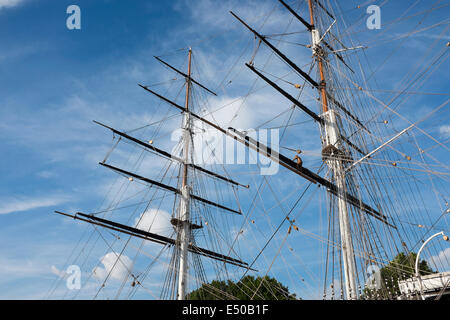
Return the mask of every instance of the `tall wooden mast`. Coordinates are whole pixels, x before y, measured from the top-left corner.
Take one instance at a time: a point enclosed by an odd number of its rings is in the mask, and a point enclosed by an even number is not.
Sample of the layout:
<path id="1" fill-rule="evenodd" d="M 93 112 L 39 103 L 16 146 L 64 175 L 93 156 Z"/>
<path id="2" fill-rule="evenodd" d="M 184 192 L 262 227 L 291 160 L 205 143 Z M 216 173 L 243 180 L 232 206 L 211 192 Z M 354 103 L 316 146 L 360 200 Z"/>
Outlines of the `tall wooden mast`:
<path id="1" fill-rule="evenodd" d="M 339 114 L 336 110 L 329 109 L 327 97 L 325 76 L 323 62 L 325 58 L 325 51 L 320 47 L 321 37 L 318 29 L 316 29 L 314 21 L 314 10 L 312 0 L 308 0 L 311 23 L 312 51 L 317 62 L 321 81 L 320 86 L 323 124 L 324 132 L 322 141 L 324 150 L 329 155 L 326 163 L 332 171 L 334 176 L 334 180 L 338 190 L 339 230 L 340 228 L 342 258 L 343 262 L 345 282 L 346 299 L 357 299 L 356 266 L 349 217 L 346 195 L 346 179 L 344 165 L 342 159 L 343 149 L 340 129 L 341 127 L 341 122 Z"/>
<path id="2" fill-rule="evenodd" d="M 240 187 L 249 188 L 249 185 L 244 185 L 229 178 L 194 164 L 194 160 L 190 155 L 190 143 L 192 139 L 192 119 L 199 120 L 225 134 L 229 134 L 227 131 L 207 120 L 192 112 L 190 106 L 191 86 L 196 85 L 211 94 L 217 95 L 191 77 L 191 67 L 192 49 L 188 51 L 188 68 L 187 73 L 180 71 L 158 57 L 156 59 L 170 69 L 184 77 L 186 81 L 186 94 L 184 107 L 155 92 L 147 87 L 139 84 L 139 86 L 168 104 L 183 112 L 183 116 L 182 156 L 175 155 L 154 146 L 152 142 L 146 142 L 97 121 L 95 123 L 110 130 L 115 134 L 143 148 L 168 160 L 180 163 L 182 167 L 178 188 L 159 181 L 148 178 L 106 163 L 106 159 L 98 164 L 126 177 L 131 181 L 137 180 L 151 187 L 156 187 L 166 192 L 171 192 L 179 196 L 179 205 L 176 215 L 170 221 L 177 232 L 176 239 L 171 238 L 106 219 L 97 217 L 93 214 L 87 214 L 80 212 L 73 215 L 58 211 L 56 213 L 95 225 L 149 241 L 164 245 L 168 245 L 175 248 L 177 277 L 172 278 L 177 283 L 176 290 L 177 299 L 181 300 L 185 299 L 188 286 L 188 252 L 194 255 L 201 256 L 223 263 L 237 266 L 248 270 L 257 271 L 243 261 L 196 245 L 192 231 L 203 227 L 192 222 L 190 211 L 191 201 L 216 208 L 221 211 L 242 215 L 241 211 L 230 208 L 199 196 L 192 192 L 193 179 L 188 175 L 192 170 Z M 168 272 L 173 272 L 172 267 Z"/>
<path id="3" fill-rule="evenodd" d="M 320 83 L 321 98 L 322 106 L 322 110 L 324 113 L 328 111 L 328 104 L 326 92 L 326 85 L 323 64 L 323 62 L 319 52 L 321 48 L 319 44 L 320 38 L 319 31 L 315 28 L 315 24 L 313 11 L 312 0 L 308 0 L 309 10 L 310 14 L 312 41 L 312 46 L 313 52 L 317 60 L 318 65 L 319 69 L 320 77 L 321 82 Z"/>
<path id="4" fill-rule="evenodd" d="M 181 192 L 182 192 L 181 197 L 179 211 L 179 219 L 177 225 L 180 245 L 179 256 L 179 264 L 178 283 L 177 300 L 184 300 L 186 295 L 188 267 L 188 251 L 191 234 L 190 211 L 190 188 L 188 181 L 189 148 L 191 137 L 191 123 L 189 111 L 189 103 L 191 78 L 191 59 L 192 51 L 190 47 L 188 54 L 188 68 L 186 80 L 186 92 L 185 101 L 184 126 L 183 141 L 184 145 L 183 150 L 183 160 L 184 160 L 182 177 Z"/>
<path id="5" fill-rule="evenodd" d="M 189 151 L 190 133 L 189 104 L 191 78 L 191 60 L 192 52 L 191 47 L 188 52 L 188 70 L 186 80 L 185 106 L 185 110 L 186 110 L 185 114 L 184 133 L 184 145 L 185 149 L 183 150 L 184 156 L 185 161 L 183 170 L 182 187 L 187 186 L 188 169 Z"/>

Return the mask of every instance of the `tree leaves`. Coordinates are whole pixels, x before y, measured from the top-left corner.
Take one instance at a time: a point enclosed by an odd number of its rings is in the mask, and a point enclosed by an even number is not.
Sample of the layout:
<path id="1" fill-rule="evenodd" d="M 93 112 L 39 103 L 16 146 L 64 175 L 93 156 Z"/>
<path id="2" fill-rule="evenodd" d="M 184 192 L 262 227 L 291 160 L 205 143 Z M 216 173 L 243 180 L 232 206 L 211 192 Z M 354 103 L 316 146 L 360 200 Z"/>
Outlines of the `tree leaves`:
<path id="1" fill-rule="evenodd" d="M 228 300 L 232 299 L 245 300 L 293 300 L 297 299 L 295 294 L 291 294 L 287 288 L 275 279 L 267 276 L 254 278 L 256 277 L 248 275 L 242 279 L 243 280 L 237 283 L 230 280 L 226 281 L 219 281 L 215 280 L 208 284 L 203 284 L 200 288 L 189 293 L 186 298 L 190 300 L 220 300 L 224 299 Z"/>

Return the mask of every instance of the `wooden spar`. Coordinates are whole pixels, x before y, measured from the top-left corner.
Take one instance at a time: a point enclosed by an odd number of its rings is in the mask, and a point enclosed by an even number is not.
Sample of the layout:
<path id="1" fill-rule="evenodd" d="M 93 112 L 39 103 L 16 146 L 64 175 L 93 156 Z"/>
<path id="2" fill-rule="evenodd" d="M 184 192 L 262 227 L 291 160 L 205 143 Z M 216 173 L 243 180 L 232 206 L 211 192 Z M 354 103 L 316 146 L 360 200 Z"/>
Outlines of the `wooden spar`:
<path id="1" fill-rule="evenodd" d="M 124 230 L 134 234 L 142 235 L 153 241 L 160 243 L 165 243 L 173 245 L 174 244 L 174 240 L 168 238 L 157 234 L 148 232 L 137 228 L 132 227 L 122 224 L 105 219 L 97 217 L 93 215 L 90 215 L 79 212 L 77 212 L 75 216 L 79 215 L 85 218 L 107 225 L 114 227 L 120 230 Z"/>
<path id="2" fill-rule="evenodd" d="M 97 121 L 93 120 L 93 122 L 110 130 L 114 133 L 118 135 L 145 147 L 162 155 L 168 158 L 170 158 L 176 160 L 180 159 L 174 156 L 167 152 L 157 148 L 150 144 L 144 142 L 125 133 L 115 129 Z"/>
<path id="3" fill-rule="evenodd" d="M 341 139 L 348 145 L 358 152 L 363 155 L 366 155 L 366 153 L 365 153 L 358 147 L 354 144 L 348 139 L 342 135 L 340 135 L 340 139 Z"/>
<path id="4" fill-rule="evenodd" d="M 304 19 L 300 16 L 288 5 L 282 0 L 279 0 L 279 1 L 283 6 L 287 8 L 287 10 L 297 18 L 300 22 L 304 24 L 306 28 L 310 31 L 312 30 L 312 26 Z"/>
<path id="5" fill-rule="evenodd" d="M 116 134 L 121 136 L 140 145 L 165 157 L 176 161 L 180 163 L 185 163 L 182 159 L 169 153 L 154 146 L 150 144 L 135 138 L 115 129 L 94 120 L 94 122 L 104 127 L 109 129 Z M 245 185 L 211 171 L 197 165 L 188 162 L 188 166 L 195 169 L 205 173 L 209 175 L 222 180 L 229 183 L 246 188 L 250 187 L 249 185 Z"/>
<path id="6" fill-rule="evenodd" d="M 309 109 L 285 91 L 272 81 L 266 77 L 260 72 L 253 67 L 255 66 L 249 65 L 247 62 L 245 65 L 256 74 L 279 92 L 289 100 L 302 110 L 316 121 L 320 123 L 324 122 L 323 121 L 318 115 Z"/>
<path id="7" fill-rule="evenodd" d="M 283 90 L 273 82 L 256 70 L 252 65 L 246 64 L 251 70 L 277 90 L 297 106 L 320 123 L 323 123 L 323 120 L 301 103 Z M 317 89 L 321 91 L 322 97 L 322 101 L 325 101 L 326 110 L 328 107 L 327 98 L 329 99 L 347 115 L 352 119 L 363 129 L 369 133 L 370 132 L 361 122 L 358 118 L 351 113 L 340 103 L 326 91 L 324 87 L 317 86 L 317 83 L 312 83 Z M 302 18 L 290 7 L 282 0 L 279 0 L 290 12 L 306 26 L 309 31 L 312 31 L 314 25 L 313 21 L 314 21 L 313 17 L 310 13 L 312 24 L 308 23 Z M 232 12 L 230 13 L 236 17 L 239 21 L 273 49 L 277 54 L 281 53 L 260 35 L 246 24 Z M 350 146 L 360 153 L 364 155 L 360 148 L 359 148 L 344 137 L 340 137 Z M 353 73 L 353 70 L 348 66 L 340 55 L 336 53 L 336 55 Z M 324 79 L 323 68 L 322 62 L 319 58 L 319 69 L 322 65 L 321 79 Z M 335 51 L 323 38 L 322 41 L 331 51 Z M 287 58 L 283 55 L 281 55 L 282 59 L 289 63 Z"/>
<path id="8" fill-rule="evenodd" d="M 340 190 L 336 185 L 304 167 L 300 167 L 292 160 L 274 151 L 250 137 L 245 135 L 234 129 L 229 128 L 244 138 L 245 144 L 254 150 L 266 156 L 275 161 L 278 157 L 278 163 L 290 169 L 305 178 L 315 183 L 318 183 L 327 188 L 329 191 L 337 196 L 340 196 Z M 388 218 L 350 194 L 346 192 L 344 194 L 344 200 L 355 207 L 360 209 L 389 226 L 395 229 L 397 228 L 386 221 Z"/>
<path id="9" fill-rule="evenodd" d="M 288 58 L 261 35 L 249 26 L 245 22 L 232 12 L 230 11 L 231 14 L 248 29 L 256 36 L 268 46 L 283 60 L 302 76 L 312 85 L 316 88 L 321 92 L 322 110 L 325 113 L 328 109 L 328 104 L 327 97 L 331 96 L 326 92 L 325 85 L 326 85 L 325 80 L 323 63 L 321 59 L 317 58 L 319 70 L 321 81 L 320 85 Z M 367 130 L 358 119 L 354 116 L 340 104 L 338 106 L 348 115 L 354 120 L 362 127 Z M 310 27 L 314 28 L 314 24 L 312 23 Z M 338 102 L 334 99 L 333 99 L 336 103 Z M 312 17 L 312 21 L 314 21 Z"/>
<path id="10" fill-rule="evenodd" d="M 263 42 L 268 46 L 283 60 L 302 76 L 311 84 L 315 87 L 319 87 L 319 84 L 308 75 L 307 73 L 302 70 L 294 63 L 289 59 L 280 51 L 269 42 L 265 37 L 261 35 L 253 29 L 248 25 L 241 19 L 231 11 L 229 12 L 240 22 Z"/>
<path id="11" fill-rule="evenodd" d="M 303 24 L 304 24 L 307 29 L 311 32 L 313 28 L 312 27 L 307 21 L 300 16 L 288 5 L 282 0 L 278 0 L 283 6 L 287 8 L 287 10 Z M 353 69 L 349 66 L 348 65 L 340 54 L 336 53 L 334 49 L 324 40 L 322 39 L 321 43 L 322 41 L 326 47 L 327 46 L 330 51 L 334 54 L 335 54 L 338 59 L 352 72 L 354 73 Z"/>
<path id="12" fill-rule="evenodd" d="M 93 122 L 111 130 L 113 132 L 118 135 L 136 143 L 144 147 L 160 154 L 169 159 L 175 160 L 180 163 L 185 163 L 182 159 L 169 153 L 154 146 L 150 144 L 135 138 L 113 128 L 94 120 Z M 244 185 L 240 183 L 211 171 L 197 165 L 188 162 L 188 166 L 212 176 L 222 180 L 242 187 L 249 188 L 249 185 Z"/>
<path id="13" fill-rule="evenodd" d="M 296 163 L 283 155 L 262 144 L 258 142 L 253 143 L 252 141 L 253 139 L 240 133 L 236 129 L 230 128 L 232 130 L 240 136 L 234 135 L 227 131 L 225 134 L 231 137 L 235 140 L 243 144 L 247 147 L 265 156 L 271 160 L 283 166 L 289 170 L 301 176 L 307 180 L 313 183 L 318 183 L 314 178 L 309 176 L 303 172 L 303 168 L 298 167 Z"/>
<path id="14" fill-rule="evenodd" d="M 189 112 L 190 115 L 199 120 L 207 124 L 216 129 L 224 134 L 227 134 L 227 131 L 206 119 L 192 112 L 190 112 L 183 107 L 176 103 L 159 94 L 148 88 L 140 84 L 138 84 L 140 87 L 156 96 L 171 105 L 175 107 L 183 112 Z"/>
<path id="15" fill-rule="evenodd" d="M 291 13 L 305 25 L 311 33 L 314 28 L 314 19 L 310 8 L 310 14 L 311 24 L 308 23 L 302 18 L 290 7 L 283 1 L 279 0 Z M 335 51 L 326 41 L 322 39 L 321 42 L 323 42 L 326 47 L 347 67 L 354 73 L 354 71 L 348 65 L 345 61 L 342 56 L 334 52 Z M 339 106 L 343 111 L 364 128 L 361 122 L 334 99 L 333 98 L 333 102 Z M 325 89 L 323 85 L 320 89 L 319 86 L 314 86 L 320 90 L 321 90 L 322 96 L 322 101 L 325 101 L 324 108 L 328 109 L 327 102 L 327 97 L 331 99 L 330 95 L 327 92 L 325 97 L 324 94 Z M 318 58 L 319 62 L 319 68 L 321 76 L 321 81 L 323 81 L 323 67 L 322 60 Z"/>
<path id="16" fill-rule="evenodd" d="M 326 90 L 326 85 L 324 73 L 324 69 L 323 65 L 322 58 L 317 55 L 316 55 L 319 68 L 320 79 L 321 81 L 320 89 L 321 93 L 322 111 L 324 113 L 328 111 L 328 104 Z M 312 0 L 308 0 L 310 15 L 311 22 L 310 23 L 312 27 L 312 37 L 318 39 L 318 32 L 315 28 L 314 24 L 314 19 L 312 5 Z M 314 50 L 314 46 L 319 45 L 313 43 L 313 48 Z"/>
<path id="17" fill-rule="evenodd" d="M 296 162 L 283 155 L 273 151 L 269 147 L 261 145 L 260 143 L 258 148 L 255 144 L 248 142 L 250 141 L 237 136 L 215 124 L 199 116 L 194 113 L 190 112 L 193 117 L 211 126 L 224 134 L 229 136 L 251 149 L 252 149 L 274 161 L 291 171 L 314 183 L 318 183 L 328 188 L 333 194 L 338 195 L 339 188 L 333 183 L 305 168 L 297 166 Z M 395 229 L 397 228 L 388 222 L 386 217 L 368 205 L 359 202 L 361 201 L 346 192 L 346 201 L 347 201 L 354 206 L 361 209 L 365 212 L 389 226 Z M 164 100 L 170 104 L 185 112 L 184 108 L 143 86 L 141 87 Z"/>
<path id="18" fill-rule="evenodd" d="M 312 32 L 314 24 L 314 20 L 311 10 L 310 12 L 310 16 L 312 24 L 307 23 L 302 17 L 301 17 L 290 7 L 282 0 L 279 0 L 289 11 L 306 26 L 309 31 Z M 327 48 L 347 67 L 354 73 L 353 69 L 348 66 L 348 65 L 340 54 L 336 53 L 334 49 L 323 39 L 322 40 L 322 41 Z M 333 98 L 333 102 L 337 105 L 348 115 L 360 125 L 365 129 L 367 130 L 358 119 L 349 112 L 340 104 Z M 327 97 L 331 99 L 332 97 L 327 93 Z M 323 91 L 322 89 L 316 86 L 316 88 L 321 89 L 319 90 Z M 321 63 L 322 65 L 322 61 L 320 61 L 319 68 Z M 322 94 L 322 98 L 323 100 L 323 96 Z M 322 73 L 323 75 L 323 70 Z M 326 101 L 326 96 L 325 99 Z"/>
<path id="19" fill-rule="evenodd" d="M 314 0 L 318 5 L 320 7 L 329 15 L 329 17 L 333 19 L 334 20 L 335 20 L 334 16 L 321 4 L 319 0 Z"/>
<path id="20" fill-rule="evenodd" d="M 185 108 L 166 98 L 151 90 L 146 87 L 139 84 L 140 88 L 141 87 L 145 90 L 153 94 L 164 101 L 177 108 L 184 112 L 188 112 Z M 223 129 L 211 122 L 195 114 L 196 113 L 189 112 L 189 114 L 195 118 L 215 128 L 219 131 L 225 134 L 226 134 L 226 130 Z"/>
<path id="21" fill-rule="evenodd" d="M 54 211 L 55 213 L 69 217 L 78 220 L 85 222 L 103 227 L 112 230 L 117 231 L 133 236 L 146 240 L 147 240 L 161 244 L 166 244 L 166 243 L 155 239 L 146 237 L 138 233 L 132 233 L 132 232 L 121 229 L 104 224 L 87 219 L 81 218 L 76 215 L 72 215 L 59 211 Z"/>
<path id="22" fill-rule="evenodd" d="M 372 133 L 362 124 L 360 120 L 349 111 L 340 103 L 332 96 L 327 92 L 327 96 L 330 100 L 332 102 L 337 106 L 347 115 L 352 119 L 363 129 L 370 134 Z"/>
<path id="23" fill-rule="evenodd" d="M 230 183 L 236 185 L 249 189 L 251 187 L 248 185 L 244 185 L 240 183 L 226 177 L 220 175 L 214 172 L 208 170 L 202 167 L 198 166 L 194 164 L 187 164 L 191 167 L 195 169 L 205 173 L 209 175 Z"/>
<path id="24" fill-rule="evenodd" d="M 105 163 L 99 163 L 99 164 L 114 171 L 121 173 L 129 177 L 132 177 L 145 182 L 159 187 L 166 190 L 171 191 L 177 194 L 180 194 L 180 190 L 174 187 L 164 184 L 160 182 L 149 179 L 136 174 Z"/>
<path id="25" fill-rule="evenodd" d="M 195 83 L 196 84 L 205 90 L 214 95 L 217 96 L 217 94 L 206 87 L 198 82 L 188 75 L 175 68 L 169 64 L 158 57 L 156 56 L 153 57 L 174 71 L 181 75 L 187 79 L 189 78 L 191 82 Z"/>
<path id="26" fill-rule="evenodd" d="M 210 205 L 213 206 L 217 207 L 221 209 L 229 211 L 237 214 L 241 215 L 243 214 L 239 211 L 237 211 L 216 203 L 199 197 L 195 195 L 191 195 L 191 198 Z"/>
<path id="27" fill-rule="evenodd" d="M 138 84 L 140 87 L 156 96 L 166 102 L 179 109 L 184 112 L 186 111 L 186 109 L 178 104 L 172 101 L 157 93 L 153 91 L 147 87 L 140 84 Z"/>
<path id="28" fill-rule="evenodd" d="M 146 240 L 165 245 L 174 245 L 176 241 L 170 238 L 125 225 L 105 219 L 79 212 L 73 215 L 58 211 L 55 211 L 55 213 L 69 217 L 78 220 L 103 227 L 109 229 L 123 233 Z M 194 245 L 189 245 L 189 251 L 206 257 L 237 266 L 248 269 L 248 264 L 240 260 L 229 257 Z M 82 219 L 78 216 L 84 217 Z M 255 271 L 257 270 L 251 269 L 249 269 Z"/>
<path id="29" fill-rule="evenodd" d="M 195 113 L 189 112 L 190 115 L 216 129 L 226 135 L 227 135 L 250 148 L 257 148 L 245 141 L 237 137 L 226 130 L 204 118 L 199 116 Z M 272 160 L 277 162 L 288 169 L 302 176 L 306 179 L 314 183 L 317 183 L 309 177 L 304 175 L 294 167 L 290 166 L 285 163 L 279 161 L 279 159 L 272 155 L 265 153 L 267 154 L 261 153 L 266 156 Z M 175 103 L 142 85 L 138 85 L 147 91 L 155 95 L 168 103 L 173 106 L 181 110 L 186 112 L 185 108 Z M 256 150 L 259 152 L 261 150 Z"/>
<path id="30" fill-rule="evenodd" d="M 181 190 L 171 186 L 162 183 L 136 174 L 108 164 L 104 163 L 99 163 L 99 164 L 112 170 L 123 174 L 127 176 L 132 177 L 150 184 L 157 186 L 161 188 L 175 193 L 181 195 Z M 191 198 L 199 201 L 219 208 L 228 211 L 241 215 L 242 213 L 233 209 L 224 206 L 203 198 L 199 197 L 195 195 L 191 195 Z"/>

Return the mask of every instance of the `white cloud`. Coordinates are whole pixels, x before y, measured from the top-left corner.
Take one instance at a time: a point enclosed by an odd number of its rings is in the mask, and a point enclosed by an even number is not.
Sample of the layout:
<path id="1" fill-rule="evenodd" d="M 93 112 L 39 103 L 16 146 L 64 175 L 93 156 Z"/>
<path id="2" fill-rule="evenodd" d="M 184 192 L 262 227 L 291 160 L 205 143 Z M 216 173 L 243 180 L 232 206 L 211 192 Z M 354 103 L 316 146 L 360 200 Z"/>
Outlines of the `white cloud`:
<path id="1" fill-rule="evenodd" d="M 140 217 L 135 219 L 135 227 L 145 231 L 160 234 L 158 235 L 170 236 L 171 232 L 173 229 L 171 223 L 170 224 L 171 215 L 167 212 L 163 210 L 154 209 L 150 209 L 143 213 Z"/>
<path id="2" fill-rule="evenodd" d="M 131 271 L 133 264 L 130 258 L 125 255 L 121 255 L 116 252 L 110 252 L 103 256 L 100 260 L 104 267 L 95 267 L 93 270 L 94 277 L 100 280 L 103 280 L 109 275 L 110 278 L 118 280 L 121 280 Z"/>
<path id="3" fill-rule="evenodd" d="M 6 214 L 16 212 L 26 211 L 35 209 L 40 208 L 53 206 L 61 204 L 67 202 L 69 199 L 65 196 L 53 196 L 45 198 L 46 197 L 32 198 L 20 197 L 16 197 L 5 199 L 5 198 L 1 200 L 0 209 L 0 214 Z"/>
<path id="4" fill-rule="evenodd" d="M 444 125 L 439 128 L 440 135 L 445 138 L 446 138 L 450 137 L 450 125 Z"/>
<path id="5" fill-rule="evenodd" d="M 440 272 L 442 272 L 450 270 L 450 247 L 439 252 L 439 254 L 428 259 L 428 262 L 432 268 L 438 268 Z"/>
<path id="6" fill-rule="evenodd" d="M 23 2 L 23 0 L 0 0 L 0 9 L 5 8 L 15 7 L 16 6 Z"/>
<path id="7" fill-rule="evenodd" d="M 23 277 L 39 275 L 46 274 L 48 273 L 48 267 L 43 264 L 42 261 L 37 261 L 33 259 L 18 259 L 6 257 L 1 256 L 0 259 L 0 281 L 14 278 L 18 277 L 23 278 Z"/>
<path id="8" fill-rule="evenodd" d="M 238 26 L 238 22 L 233 18 L 229 12 L 234 10 L 237 15 L 245 20 L 249 23 L 254 23 L 255 21 L 262 20 L 266 17 L 268 12 L 271 12 L 271 19 L 265 21 L 266 25 L 279 25 L 285 22 L 289 16 L 287 11 L 278 10 L 274 11 L 273 7 L 279 5 L 270 1 L 263 2 L 261 1 L 244 1 L 232 0 L 226 1 L 201 0 L 197 1 L 182 1 L 177 4 L 176 9 L 184 11 L 186 6 L 193 19 L 198 23 L 202 23 L 219 29 L 229 29 Z"/>

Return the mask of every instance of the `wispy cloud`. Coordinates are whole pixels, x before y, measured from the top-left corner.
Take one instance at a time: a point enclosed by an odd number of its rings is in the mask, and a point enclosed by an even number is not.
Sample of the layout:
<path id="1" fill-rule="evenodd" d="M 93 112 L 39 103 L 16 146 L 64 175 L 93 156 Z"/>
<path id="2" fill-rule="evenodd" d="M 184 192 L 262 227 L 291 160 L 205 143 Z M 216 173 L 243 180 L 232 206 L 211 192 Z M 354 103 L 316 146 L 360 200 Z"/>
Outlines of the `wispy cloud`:
<path id="1" fill-rule="evenodd" d="M 51 171 L 46 170 L 42 170 L 44 171 L 41 171 L 35 174 L 39 177 L 44 179 L 48 179 L 54 177 L 55 175 L 55 173 Z"/>
<path id="2" fill-rule="evenodd" d="M 0 207 L 0 214 L 6 214 L 16 212 L 26 211 L 35 209 L 40 208 L 53 206 L 61 204 L 67 202 L 69 199 L 65 196 L 51 196 L 49 197 L 40 197 L 36 198 L 20 197 L 13 197 L 6 199 L 2 199 Z"/>
<path id="3" fill-rule="evenodd" d="M 23 277 L 39 275 L 48 274 L 48 267 L 40 261 L 38 261 L 31 259 L 18 259 L 1 256 L 0 259 L 0 275 L 3 277 L 0 277 L 0 281 L 5 280 L 4 276 L 7 275 L 9 279 L 17 277 Z"/>
<path id="4" fill-rule="evenodd" d="M 60 278 L 63 278 L 67 276 L 67 272 L 59 269 L 55 266 L 53 264 L 50 269 L 52 273 L 56 275 Z"/>
<path id="5" fill-rule="evenodd" d="M 450 266 L 450 248 L 443 249 L 445 250 L 440 251 L 438 255 L 434 256 L 433 256 L 427 261 L 429 262 L 431 266 L 435 266 L 443 269 L 439 271 L 445 271 L 449 270 Z"/>
<path id="6" fill-rule="evenodd" d="M 446 138 L 450 137 L 450 125 L 444 125 L 439 128 L 439 132 L 442 137 Z"/>
<path id="7" fill-rule="evenodd" d="M 45 47 L 44 43 L 40 43 L 39 45 L 35 44 L 21 44 L 17 46 L 10 46 L 6 49 L 1 51 L 0 56 L 0 63 L 4 63 L 9 62 L 14 59 L 20 60 L 34 54 L 39 51 L 44 50 L 46 50 Z M 0 7 L 0 11 L 2 9 L 1 5 Z"/>
<path id="8" fill-rule="evenodd" d="M 266 21 L 267 24 L 276 25 L 285 22 L 287 17 L 289 17 L 287 12 L 283 11 L 274 11 L 273 8 L 279 4 L 270 2 L 252 1 L 243 2 L 234 0 L 217 2 L 218 1 L 206 0 L 194 1 L 181 1 L 176 4 L 175 9 L 180 10 L 184 10 L 186 6 L 194 19 L 197 23 L 205 24 L 220 29 L 230 29 L 236 27 L 238 24 L 230 24 L 230 21 L 235 21 L 229 13 L 229 11 L 234 10 L 238 12 L 240 16 L 247 18 L 249 22 L 253 22 L 262 18 L 266 17 L 268 12 L 272 12 L 271 19 Z"/>
<path id="9" fill-rule="evenodd" d="M 24 2 L 23 0 L 0 0 L 0 9 L 5 8 L 7 8 L 14 7 Z"/>

